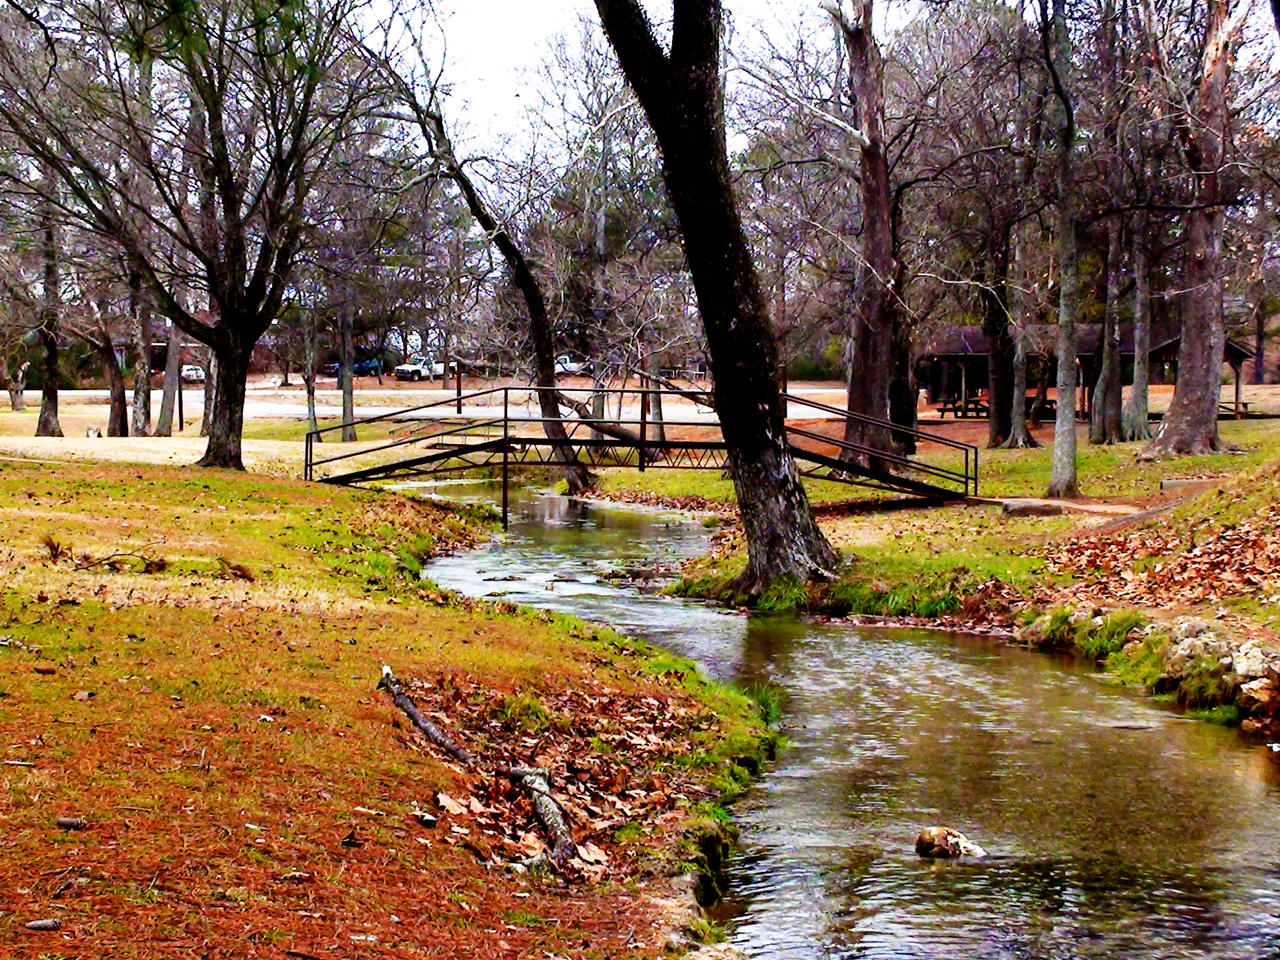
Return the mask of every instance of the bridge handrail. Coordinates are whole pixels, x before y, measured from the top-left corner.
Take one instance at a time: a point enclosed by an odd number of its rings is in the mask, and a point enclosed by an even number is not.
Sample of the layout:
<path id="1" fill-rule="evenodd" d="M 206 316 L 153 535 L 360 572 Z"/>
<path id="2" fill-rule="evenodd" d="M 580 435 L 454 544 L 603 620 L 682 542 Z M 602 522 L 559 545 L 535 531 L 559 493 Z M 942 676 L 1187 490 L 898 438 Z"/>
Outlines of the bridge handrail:
<path id="1" fill-rule="evenodd" d="M 576 415 L 558 418 L 535 416 L 510 417 L 511 393 L 523 394 L 527 402 L 549 391 L 567 396 L 577 392 L 588 396 L 651 395 L 698 398 L 707 396 L 701 391 L 645 387 L 627 388 L 605 387 L 554 387 L 505 385 L 451 396 L 429 402 L 318 429 L 306 433 L 304 476 L 311 480 L 313 468 L 441 437 L 459 434 L 482 428 L 502 426 L 504 438 L 508 437 L 511 422 L 545 424 L 554 420 L 572 429 L 576 424 L 592 429 L 595 424 L 645 428 L 649 423 L 661 423 L 666 427 L 719 427 L 719 421 L 653 418 L 643 404 L 640 418 Z M 978 448 L 971 444 L 787 393 L 782 395 L 784 402 L 828 413 L 841 420 L 867 424 L 960 451 L 965 455 L 963 472 L 866 445 L 809 431 L 797 426 L 787 426 L 788 434 L 812 439 L 861 456 L 941 480 L 963 483 L 965 493 L 977 493 Z M 350 426 L 362 426 L 406 417 L 444 406 L 460 408 L 463 403 L 501 394 L 504 410 L 502 418 L 470 416 L 454 411 L 439 420 L 461 419 L 459 426 L 424 436 L 411 435 L 390 442 L 315 460 L 314 444 L 326 434 Z M 638 445 L 643 455 L 645 449 L 661 450 L 663 441 L 642 436 Z M 516 437 L 511 439 L 541 443 L 541 439 Z"/>
<path id="2" fill-rule="evenodd" d="M 505 393 L 513 388 L 504 386 L 458 395 L 451 395 L 446 398 L 415 406 L 392 411 L 316 429 L 308 432 L 307 437 L 318 437 L 323 434 L 337 430 L 347 426 L 355 427 L 387 420 L 401 419 L 407 414 L 445 405 L 456 405 L 459 401 L 472 399 L 496 393 Z M 521 390 L 531 388 L 515 388 Z"/>
<path id="3" fill-rule="evenodd" d="M 934 433 L 894 423 L 890 421 L 855 412 L 790 394 L 783 394 L 785 400 L 814 408 L 838 415 L 840 418 L 883 427 L 897 433 L 904 433 L 920 439 L 957 449 L 977 451 L 977 446 Z"/>
<path id="4" fill-rule="evenodd" d="M 420 436 L 410 436 L 373 447 L 365 447 L 318 460 L 314 459 L 313 436 L 318 430 L 307 434 L 305 448 L 304 478 L 310 480 L 315 467 L 376 453 L 420 442 L 427 438 Z M 430 439 L 465 433 L 480 427 L 501 426 L 510 421 L 501 418 L 492 418 L 486 420 L 472 419 L 452 429 L 439 431 L 430 435 Z"/>

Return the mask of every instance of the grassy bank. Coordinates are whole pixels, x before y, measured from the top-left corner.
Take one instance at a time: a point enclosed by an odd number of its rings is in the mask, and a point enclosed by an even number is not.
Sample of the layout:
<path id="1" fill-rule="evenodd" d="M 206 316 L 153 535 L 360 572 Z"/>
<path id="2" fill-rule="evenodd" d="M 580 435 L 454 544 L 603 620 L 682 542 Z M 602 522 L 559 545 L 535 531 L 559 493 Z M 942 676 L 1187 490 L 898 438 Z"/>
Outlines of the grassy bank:
<path id="1" fill-rule="evenodd" d="M 704 682 L 688 664 L 576 620 L 446 597 L 416 576 L 423 558 L 486 536 L 485 516 L 385 495 L 234 473 L 126 465 L 0 464 L 0 572 L 0 725 L 5 745 L 0 776 L 0 881 L 10 893 L 0 911 L 0 941 L 25 955 L 143 957 L 183 953 L 243 957 L 355 952 L 368 957 L 556 954 L 583 957 L 651 956 L 660 946 L 661 907 L 645 892 L 665 893 L 671 871 L 701 855 L 688 829 L 704 834 L 767 742 L 757 706 L 742 694 Z M 510 868 L 543 844 L 527 798 L 452 763 L 416 739 L 376 684 L 382 663 L 390 663 L 433 717 L 482 758 L 546 765 L 555 777 L 580 850 L 568 876 Z M 28 932 L 27 920 L 59 917 L 61 932 Z M 58 817 L 85 817 L 87 829 L 61 829 Z"/>

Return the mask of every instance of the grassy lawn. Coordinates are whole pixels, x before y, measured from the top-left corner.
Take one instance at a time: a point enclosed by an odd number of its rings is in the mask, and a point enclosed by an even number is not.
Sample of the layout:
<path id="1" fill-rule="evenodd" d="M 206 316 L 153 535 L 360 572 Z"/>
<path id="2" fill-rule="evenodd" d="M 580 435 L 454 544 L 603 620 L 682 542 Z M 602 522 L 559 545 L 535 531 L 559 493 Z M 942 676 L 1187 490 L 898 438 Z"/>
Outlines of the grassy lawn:
<path id="1" fill-rule="evenodd" d="M 1280 457 L 1280 422 L 1265 420 L 1233 420 L 1220 423 L 1220 433 L 1223 440 L 1239 448 L 1238 453 L 1222 453 L 1157 462 L 1144 462 L 1136 459 L 1145 444 L 1138 442 L 1096 447 L 1087 443 L 1087 432 L 1083 427 L 1078 448 L 1078 477 L 1082 496 L 1104 499 L 1141 498 L 1159 493 L 1160 481 L 1167 477 L 1223 476 L 1255 470 Z M 1031 450 L 985 450 L 981 452 L 980 487 L 981 495 L 995 497 L 1037 497 L 1043 495 L 1049 484 L 1052 450 L 1048 445 Z M 934 459 L 941 464 L 954 467 L 955 461 L 939 456 Z"/>
<path id="2" fill-rule="evenodd" d="M 479 516 L 381 494 L 236 473 L 146 466 L 0 463 L 0 738 L 0 885 L 0 946 L 4 955 L 213 956 L 356 953 L 368 957 L 479 955 L 502 938 L 508 956 L 651 957 L 657 908 L 639 892 L 663 892 L 665 872 L 689 854 L 679 846 L 683 828 L 729 782 L 725 758 L 758 750 L 758 711 L 744 696 L 700 681 L 684 663 L 571 619 L 449 599 L 416 575 L 423 557 L 485 535 Z M 649 701 L 686 720 L 668 751 L 623 758 L 668 802 L 625 832 L 604 816 L 573 820 L 577 841 L 594 843 L 609 860 L 604 881 L 508 873 L 509 839 L 483 817 L 537 835 L 526 800 L 492 795 L 493 783 L 444 761 L 408 735 L 403 719 L 375 685 L 383 662 L 428 690 L 466 689 L 467 715 L 484 727 L 454 731 L 472 746 L 501 742 L 530 762 L 543 761 L 541 740 L 512 725 L 510 704 L 569 703 L 587 691 L 605 714 Z M 24 922 L 50 916 L 63 920 L 59 934 L 26 932 Z M 437 803 L 437 792 L 483 804 L 456 815 Z M 83 815 L 87 830 L 63 830 L 55 819 Z M 431 829 L 409 815 L 418 807 L 439 818 Z M 606 761 L 584 749 L 581 764 Z"/>

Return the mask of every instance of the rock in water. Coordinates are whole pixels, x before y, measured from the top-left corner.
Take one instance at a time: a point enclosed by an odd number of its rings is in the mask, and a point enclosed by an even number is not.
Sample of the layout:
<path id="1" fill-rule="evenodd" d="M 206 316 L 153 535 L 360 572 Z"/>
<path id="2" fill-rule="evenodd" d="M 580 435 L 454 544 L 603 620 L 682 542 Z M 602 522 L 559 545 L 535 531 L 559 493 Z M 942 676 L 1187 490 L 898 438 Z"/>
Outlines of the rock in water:
<path id="1" fill-rule="evenodd" d="M 967 838 L 963 833 L 948 827 L 933 826 L 925 828 L 916 839 L 915 850 L 920 857 L 933 858 L 986 857 L 986 851 L 981 847 Z"/>

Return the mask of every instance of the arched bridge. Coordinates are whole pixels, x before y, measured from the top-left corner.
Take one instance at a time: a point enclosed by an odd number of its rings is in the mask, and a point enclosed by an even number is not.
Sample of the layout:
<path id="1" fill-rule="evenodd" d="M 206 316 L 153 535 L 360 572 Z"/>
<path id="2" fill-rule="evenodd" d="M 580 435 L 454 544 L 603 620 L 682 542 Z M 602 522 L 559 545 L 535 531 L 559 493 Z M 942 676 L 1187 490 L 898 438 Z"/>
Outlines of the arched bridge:
<path id="1" fill-rule="evenodd" d="M 501 470 L 505 518 L 507 481 L 513 467 L 561 465 L 566 449 L 587 467 L 630 466 L 640 469 L 727 469 L 728 451 L 708 394 L 696 390 L 503 387 L 459 395 L 310 432 L 305 439 L 305 478 L 329 483 L 350 484 Z M 940 501 L 961 499 L 978 493 L 978 448 L 941 435 L 895 425 L 787 393 L 787 437 L 802 475 Z M 352 426 L 367 434 L 371 427 L 384 435 L 380 439 L 343 446 L 320 444 Z M 542 400 L 553 397 L 565 439 L 550 439 L 547 426 L 557 419 L 543 416 Z M 910 441 L 928 457 L 909 456 L 883 450 L 889 437 L 898 442 Z M 856 422 L 863 442 L 846 441 L 846 427 Z"/>

